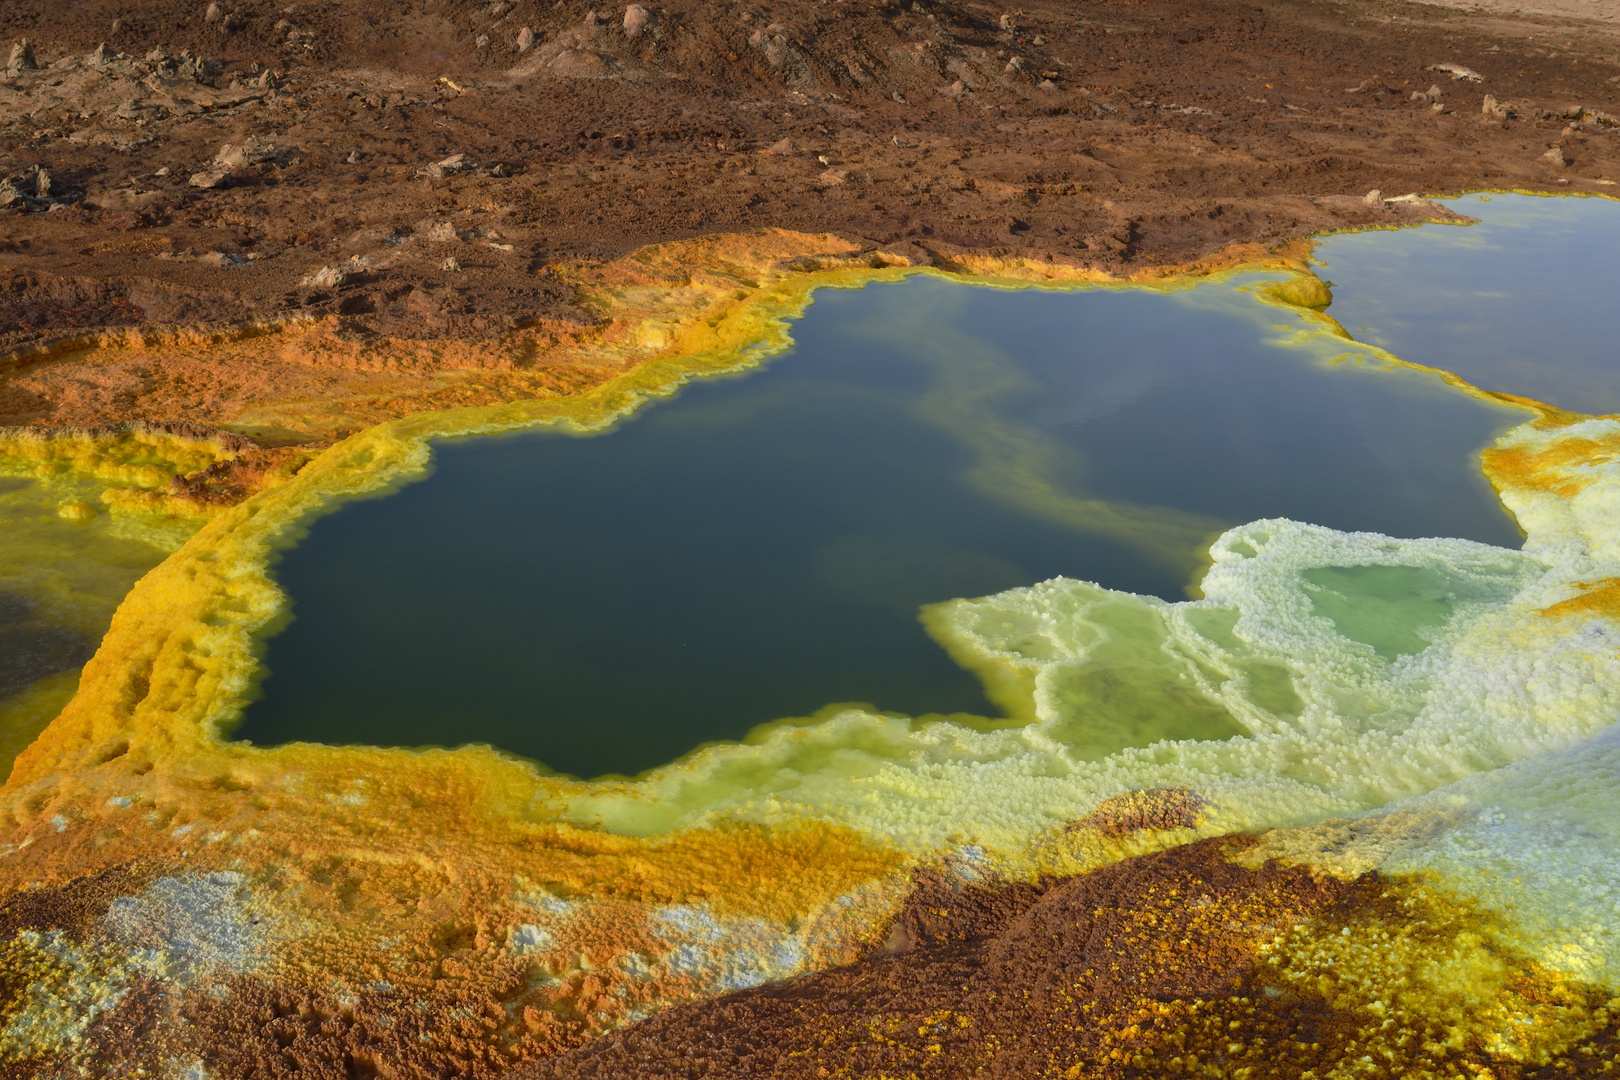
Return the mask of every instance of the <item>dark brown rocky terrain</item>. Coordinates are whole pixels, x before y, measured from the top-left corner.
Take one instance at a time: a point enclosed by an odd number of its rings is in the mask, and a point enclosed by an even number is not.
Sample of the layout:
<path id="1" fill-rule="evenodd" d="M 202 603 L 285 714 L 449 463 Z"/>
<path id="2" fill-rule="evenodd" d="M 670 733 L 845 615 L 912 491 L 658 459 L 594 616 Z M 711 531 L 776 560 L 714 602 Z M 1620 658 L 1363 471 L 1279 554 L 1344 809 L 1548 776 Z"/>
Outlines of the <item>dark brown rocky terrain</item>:
<path id="1" fill-rule="evenodd" d="M 1117 271 L 1196 258 L 1226 245 L 1398 219 L 1400 206 L 1363 198 L 1483 187 L 1602 193 L 1620 176 L 1620 43 L 1613 21 L 1523 15 L 1515 19 L 1401 2 L 1324 0 L 1039 0 L 1016 8 L 955 1 L 794 0 L 590 9 L 575 1 L 16 0 L 0 8 L 0 40 L 17 44 L 0 84 L 0 350 L 36 357 L 7 377 L 34 370 L 40 344 L 105 326 L 217 324 L 338 313 L 355 334 L 417 339 L 498 339 L 510 327 L 544 319 L 589 323 L 557 267 L 578 260 L 614 259 L 651 242 L 770 226 L 828 233 L 911 253 L 916 262 L 958 251 L 1031 252 Z M 37 425 L 125 419 L 113 404 L 74 409 L 65 387 L 35 383 L 0 400 L 0 422 Z M 182 419 L 188 388 L 128 375 L 124 397 L 168 401 L 150 419 Z"/>

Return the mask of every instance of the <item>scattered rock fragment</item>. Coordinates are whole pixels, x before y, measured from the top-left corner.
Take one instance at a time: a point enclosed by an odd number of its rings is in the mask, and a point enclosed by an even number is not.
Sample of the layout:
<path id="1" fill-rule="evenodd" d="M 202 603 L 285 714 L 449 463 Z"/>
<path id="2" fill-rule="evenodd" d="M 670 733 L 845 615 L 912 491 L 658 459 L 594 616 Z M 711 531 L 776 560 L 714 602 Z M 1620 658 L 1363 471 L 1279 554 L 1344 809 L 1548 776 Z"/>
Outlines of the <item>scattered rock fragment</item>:
<path id="1" fill-rule="evenodd" d="M 519 31 L 516 41 L 516 47 L 519 52 L 525 52 L 533 46 L 535 39 L 534 33 L 530 27 L 526 26 Z"/>
<path id="2" fill-rule="evenodd" d="M 0 174 L 0 209 L 16 209 L 28 212 L 40 212 L 77 202 L 82 198 L 84 192 L 64 190 L 53 178 L 49 170 L 43 166 L 33 165 L 18 175 Z"/>
<path id="3" fill-rule="evenodd" d="M 190 186 L 206 190 L 211 190 L 222 186 L 226 186 L 230 176 L 230 169 L 214 164 L 208 168 L 191 174 L 187 181 Z"/>
<path id="4" fill-rule="evenodd" d="M 1620 126 L 1620 118 L 1606 112 L 1579 105 L 1569 105 L 1558 115 L 1571 121 L 1572 126 L 1577 124 L 1599 129 L 1609 127 Z"/>
<path id="5" fill-rule="evenodd" d="M 636 38 L 646 31 L 650 31 L 656 27 L 657 19 L 647 8 L 640 4 L 631 4 L 626 8 L 623 20 L 623 27 L 626 37 L 632 39 Z"/>
<path id="6" fill-rule="evenodd" d="M 224 13 L 219 3 L 215 2 L 211 2 L 207 7 L 205 13 L 205 21 L 209 23 L 216 23 L 221 21 L 224 17 Z"/>
<path id="7" fill-rule="evenodd" d="M 253 137 L 241 144 L 225 144 L 216 155 L 216 163 L 232 168 L 284 163 L 288 154 L 285 149 L 274 144 L 259 141 Z"/>
<path id="8" fill-rule="evenodd" d="M 252 172 L 285 165 L 290 157 L 290 149 L 251 137 L 240 144 L 223 144 L 209 167 L 190 176 L 188 183 L 192 186 L 205 189 L 227 186 L 234 180 L 245 176 Z"/>
<path id="9" fill-rule="evenodd" d="M 1482 114 L 1489 119 L 1506 120 L 1512 117 L 1512 111 L 1505 105 L 1500 103 L 1491 95 L 1485 95 L 1482 104 Z"/>
<path id="10" fill-rule="evenodd" d="M 1555 145 L 1549 148 L 1545 153 L 1541 155 L 1541 159 L 1561 168 L 1566 166 L 1571 163 L 1566 157 L 1563 148 Z"/>
<path id="11" fill-rule="evenodd" d="M 443 262 L 441 269 L 446 272 L 459 272 L 462 268 L 458 260 L 453 257 L 449 257 Z"/>
<path id="12" fill-rule="evenodd" d="M 1476 82 L 1483 82 L 1483 76 L 1477 72 L 1464 66 L 1448 63 L 1430 65 L 1429 70 L 1440 71 L 1450 74 L 1455 80 L 1466 80 Z"/>
<path id="13" fill-rule="evenodd" d="M 8 64 L 8 72 L 13 75 L 21 71 L 38 70 L 38 65 L 33 46 L 29 39 L 24 38 L 13 45 Z"/>
<path id="14" fill-rule="evenodd" d="M 1376 188 L 1371 190 L 1364 196 L 1363 200 L 1368 206 L 1383 207 L 1383 199 L 1381 190 Z"/>
<path id="15" fill-rule="evenodd" d="M 431 164 L 418 171 L 418 175 L 439 179 L 466 171 L 474 167 L 471 163 L 467 162 L 465 153 L 458 153 L 439 161 Z"/>
<path id="16" fill-rule="evenodd" d="M 305 288 L 335 289 L 346 283 L 348 279 L 347 273 L 338 266 L 328 265 L 320 268 L 305 276 L 300 283 Z"/>

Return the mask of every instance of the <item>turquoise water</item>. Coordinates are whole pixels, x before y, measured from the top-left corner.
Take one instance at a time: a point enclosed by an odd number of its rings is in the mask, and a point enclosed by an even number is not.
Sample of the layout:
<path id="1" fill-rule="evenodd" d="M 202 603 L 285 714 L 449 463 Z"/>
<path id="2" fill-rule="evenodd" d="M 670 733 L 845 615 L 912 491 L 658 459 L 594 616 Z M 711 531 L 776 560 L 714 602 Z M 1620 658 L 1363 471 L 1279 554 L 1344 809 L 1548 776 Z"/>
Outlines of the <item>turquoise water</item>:
<path id="1" fill-rule="evenodd" d="M 1527 396 L 1578 412 L 1605 414 L 1620 411 L 1620 201 L 1603 198 L 1551 198 L 1501 194 L 1467 196 L 1444 204 L 1480 220 L 1475 226 L 1430 225 L 1417 229 L 1332 236 L 1318 244 L 1319 274 L 1334 283 L 1332 314 L 1356 339 L 1380 345 L 1406 360 L 1454 372 L 1485 389 Z"/>
<path id="2" fill-rule="evenodd" d="M 293 623 L 267 643 L 266 678 L 236 734 L 262 744 L 299 740 L 413 746 L 487 742 L 581 776 L 640 772 L 715 739 L 737 739 L 760 723 L 854 700 L 895 712 L 997 714 L 972 676 L 952 663 L 918 623 L 919 605 L 1065 576 L 1174 599 L 1195 585 L 1209 540 L 1233 524 L 1273 516 L 1403 536 L 1459 536 L 1516 548 L 1520 537 L 1478 472 L 1476 451 L 1524 414 L 1475 401 L 1420 373 L 1333 360 L 1338 346 L 1284 344 L 1304 324 L 1221 282 L 1182 292 L 997 290 L 920 277 L 857 291 L 823 291 L 794 332 L 795 348 L 747 374 L 699 380 L 603 433 L 583 438 L 542 431 L 438 444 L 433 475 L 383 500 L 356 502 L 320 520 L 274 571 L 292 599 Z M 1237 731 L 1190 714 L 1183 737 L 1222 738 Z"/>

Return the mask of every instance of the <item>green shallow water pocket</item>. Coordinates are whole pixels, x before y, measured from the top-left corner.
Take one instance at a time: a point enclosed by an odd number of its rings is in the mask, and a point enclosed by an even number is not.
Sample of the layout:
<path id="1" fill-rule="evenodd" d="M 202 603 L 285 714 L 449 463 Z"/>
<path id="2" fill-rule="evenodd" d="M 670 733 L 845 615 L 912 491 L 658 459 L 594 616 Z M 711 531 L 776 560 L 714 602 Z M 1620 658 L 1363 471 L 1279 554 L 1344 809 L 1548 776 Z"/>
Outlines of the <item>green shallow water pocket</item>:
<path id="1" fill-rule="evenodd" d="M 1314 612 L 1332 622 L 1339 636 L 1368 645 L 1386 661 L 1421 652 L 1433 642 L 1434 632 L 1449 623 L 1460 603 L 1466 601 L 1502 602 L 1516 592 L 1520 582 L 1505 574 L 1499 581 L 1470 579 L 1439 568 L 1396 566 L 1315 567 L 1302 573 Z"/>
<path id="2" fill-rule="evenodd" d="M 1179 598 L 1203 570 L 1212 538 L 1236 523 L 1277 515 L 1402 536 L 1453 535 L 1514 547 L 1519 537 L 1477 470 L 1476 451 L 1522 413 L 1486 404 L 1318 334 L 1299 313 L 1259 305 L 1242 289 L 1277 276 L 1255 275 L 1185 290 L 1005 290 L 918 277 L 900 284 L 821 293 L 795 332 L 795 348 L 744 375 L 699 380 L 603 433 L 580 437 L 549 431 L 438 443 L 430 478 L 319 519 L 276 568 L 294 619 L 266 645 L 267 675 L 237 734 L 261 744 L 296 740 L 414 746 L 484 741 L 577 775 L 632 774 L 778 717 L 817 717 L 828 702 L 857 701 L 896 716 L 973 715 L 981 732 L 1031 719 L 1034 707 L 1017 672 L 955 663 L 918 621 L 923 606 L 1062 576 L 1165 599 Z M 1090 718 L 1053 734 L 1083 759 L 1163 739 L 1226 739 L 1251 727 L 1197 686 L 1192 662 L 1160 656 L 1156 618 L 1120 608 L 1092 665 L 1045 688 Z M 1243 681 L 1283 713 L 1294 707 L 1287 668 L 1250 657 Z"/>
<path id="3" fill-rule="evenodd" d="M 96 508 L 107 482 L 66 476 L 0 476 L 0 781 L 10 773 L 13 760 L 67 703 L 77 686 L 79 668 L 94 652 L 119 603 L 138 578 L 160 562 L 195 529 L 195 522 L 134 520 Z"/>
<path id="4" fill-rule="evenodd" d="M 1121 600 L 1100 602 L 1087 616 L 1105 637 L 1088 651 L 1088 664 L 1055 677 L 1047 689 L 1050 711 L 1063 719 L 1050 726 L 1050 735 L 1082 760 L 1097 760 L 1129 747 L 1147 746 L 1162 739 L 1221 740 L 1250 732 L 1221 705 L 1204 694 L 1166 648 L 1171 638 L 1160 612 Z"/>

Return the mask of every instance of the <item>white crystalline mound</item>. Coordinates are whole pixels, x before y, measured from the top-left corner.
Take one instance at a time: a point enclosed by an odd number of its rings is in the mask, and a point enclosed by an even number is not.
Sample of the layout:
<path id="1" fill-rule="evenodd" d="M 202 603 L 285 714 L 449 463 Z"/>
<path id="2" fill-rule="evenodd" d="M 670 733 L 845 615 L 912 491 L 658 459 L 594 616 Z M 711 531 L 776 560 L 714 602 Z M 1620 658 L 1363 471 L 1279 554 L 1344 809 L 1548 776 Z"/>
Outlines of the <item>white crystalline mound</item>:
<path id="1" fill-rule="evenodd" d="M 246 972 L 265 958 L 269 928 L 265 915 L 254 907 L 251 891 L 241 874 L 230 871 L 156 878 L 143 892 L 113 900 L 103 920 L 112 938 L 134 949 L 139 967 L 183 981 L 210 971 Z"/>
<path id="2" fill-rule="evenodd" d="M 1614 984 L 1620 980 L 1620 727 L 1612 726 L 1590 742 L 1559 752 L 1529 759 L 1493 773 L 1479 774 L 1413 802 L 1404 810 L 1426 810 L 1452 823 L 1442 832 L 1394 847 L 1379 868 L 1392 873 L 1434 871 L 1453 888 L 1506 916 L 1526 952 L 1546 967 L 1585 980 Z"/>

